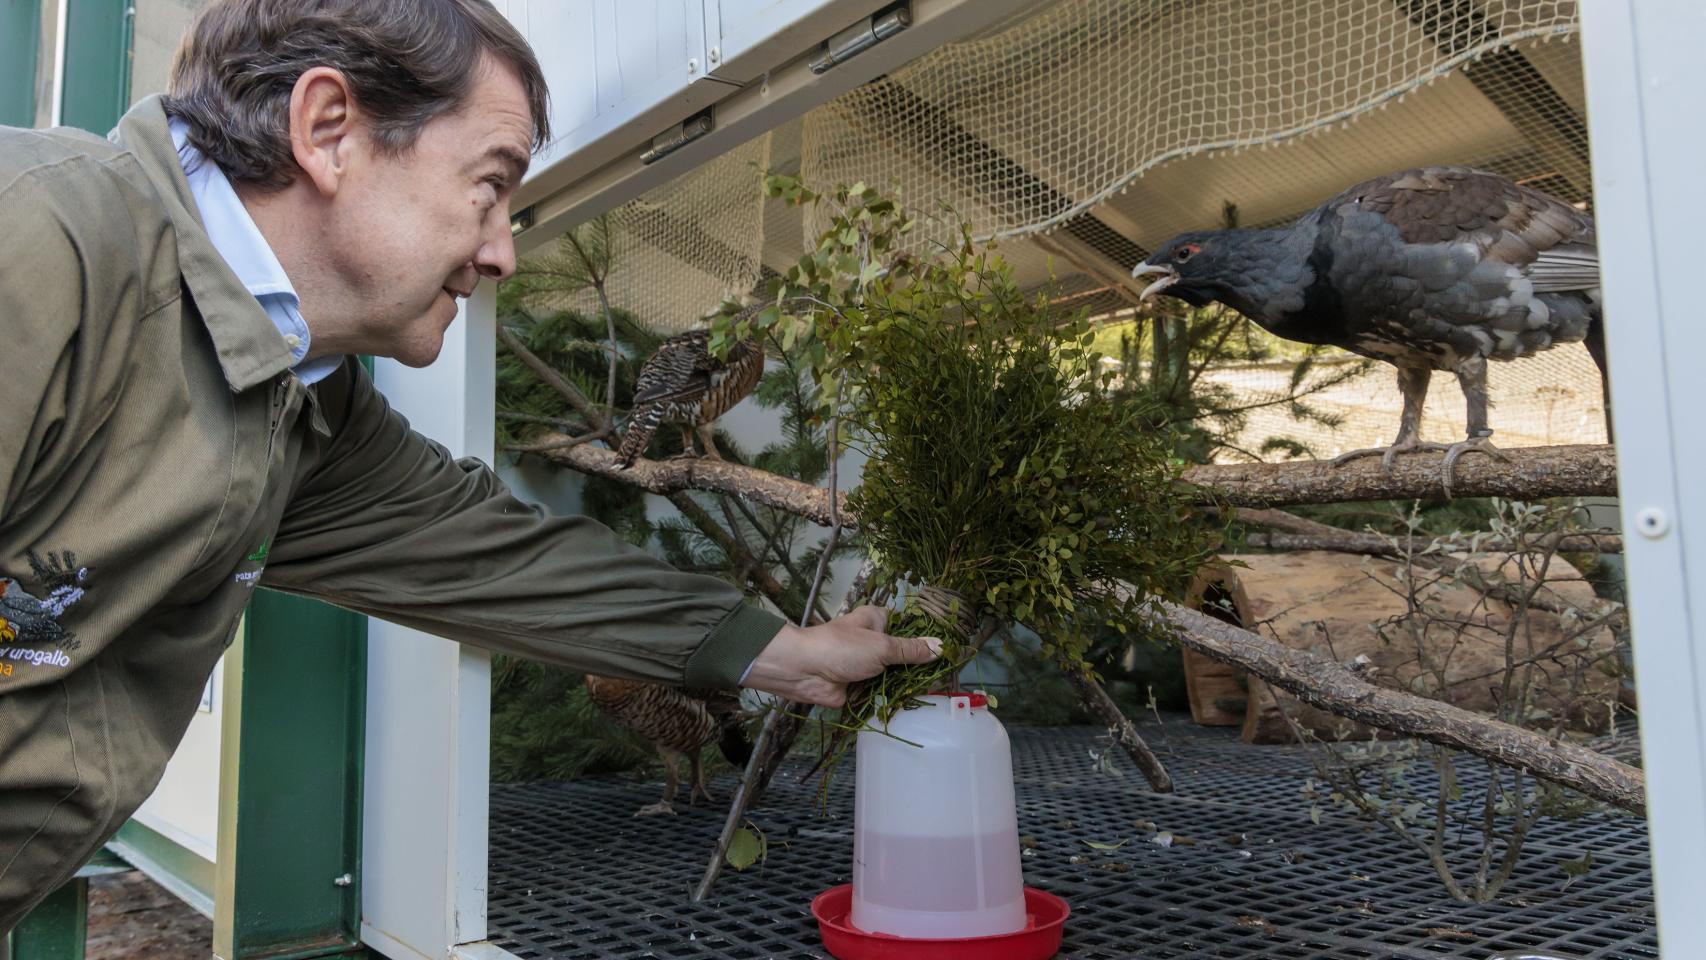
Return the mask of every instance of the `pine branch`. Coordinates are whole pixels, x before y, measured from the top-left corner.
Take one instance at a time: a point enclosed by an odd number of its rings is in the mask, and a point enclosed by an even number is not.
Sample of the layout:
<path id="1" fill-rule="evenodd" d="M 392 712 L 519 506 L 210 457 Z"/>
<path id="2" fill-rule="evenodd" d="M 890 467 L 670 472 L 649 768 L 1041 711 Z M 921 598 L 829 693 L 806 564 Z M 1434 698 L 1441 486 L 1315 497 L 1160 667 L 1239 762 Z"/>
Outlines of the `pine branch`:
<path id="1" fill-rule="evenodd" d="M 1442 454 L 1416 453 L 1398 457 L 1391 475 L 1383 472 L 1377 458 L 1365 458 L 1336 468 L 1324 461 L 1194 466 L 1184 470 L 1183 481 L 1200 489 L 1197 499 L 1202 504 L 1247 507 L 1399 499 L 1444 499 Z M 638 460 L 629 470 L 618 467 L 613 452 L 588 445 L 548 453 L 551 460 L 584 473 L 619 480 L 661 495 L 692 489 L 727 494 L 796 514 L 828 527 L 832 521 L 827 494 L 824 489 L 748 466 L 704 459 L 667 461 Z M 1527 500 L 1572 496 L 1607 496 L 1616 494 L 1616 462 L 1609 444 L 1518 448 L 1504 451 L 1509 461 L 1471 455 L 1458 463 L 1452 489 L 1459 498 L 1493 496 Z M 845 530 L 857 529 L 857 518 L 846 511 L 843 495 L 838 505 Z"/>

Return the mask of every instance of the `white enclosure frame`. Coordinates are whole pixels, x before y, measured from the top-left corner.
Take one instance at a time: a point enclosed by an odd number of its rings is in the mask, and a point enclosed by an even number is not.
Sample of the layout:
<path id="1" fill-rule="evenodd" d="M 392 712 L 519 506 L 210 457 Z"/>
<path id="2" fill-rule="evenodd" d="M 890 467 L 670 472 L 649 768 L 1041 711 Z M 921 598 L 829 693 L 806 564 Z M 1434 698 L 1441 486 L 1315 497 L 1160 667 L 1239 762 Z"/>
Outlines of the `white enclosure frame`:
<path id="1" fill-rule="evenodd" d="M 1610 327 L 1610 352 L 1630 585 L 1660 932 L 1674 957 L 1706 939 L 1706 653 L 1696 643 L 1706 638 L 1706 430 L 1695 422 L 1693 377 L 1706 343 L 1693 286 L 1705 243 L 1706 191 L 1700 186 L 1699 159 L 1706 155 L 1706 106 L 1696 72 L 1706 45 L 1706 5 L 1697 0 L 1583 0 L 1594 174 Z M 363 904 L 363 940 L 392 958 L 503 960 L 511 955 L 485 941 L 489 740 L 489 659 L 480 652 L 375 621 L 370 642 Z M 873 77 L 1015 12 L 1024 0 L 914 0 L 914 27 L 820 76 L 803 66 L 818 42 L 878 5 L 867 0 L 735 0 L 622 0 L 628 3 L 680 4 L 689 12 L 780 10 L 793 20 L 754 34 L 749 23 L 728 34 L 765 40 L 738 46 L 742 68 L 768 70 L 758 79 L 708 76 L 705 61 L 683 65 L 680 76 L 576 127 L 548 149 L 517 198 L 519 247 L 533 247 Z M 375 378 L 399 411 L 458 455 L 492 458 L 495 300 L 488 284 L 468 303 L 437 364 L 421 371 L 381 361 Z M 648 166 L 638 159 L 653 137 L 713 103 L 716 115 L 713 132 Z M 698 29 L 707 59 L 726 26 L 706 18 Z M 614 0 L 553 0 L 604 17 Z M 525 31 L 529 0 L 497 0 Z M 535 34 L 529 38 L 548 54 L 552 38 Z"/>
<path id="2" fill-rule="evenodd" d="M 1696 0 L 1584 0 L 1583 32 L 1598 241 L 1606 305 L 1608 350 L 1644 765 L 1647 778 L 1649 831 L 1661 950 L 1666 957 L 1706 956 L 1706 648 L 1706 460 L 1706 421 L 1702 417 L 1699 358 L 1706 354 L 1706 332 L 1695 286 L 1706 245 L 1698 226 L 1706 220 L 1706 189 L 1699 178 L 1706 145 L 1706 99 L 1697 71 L 1706 46 L 1706 5 Z"/>

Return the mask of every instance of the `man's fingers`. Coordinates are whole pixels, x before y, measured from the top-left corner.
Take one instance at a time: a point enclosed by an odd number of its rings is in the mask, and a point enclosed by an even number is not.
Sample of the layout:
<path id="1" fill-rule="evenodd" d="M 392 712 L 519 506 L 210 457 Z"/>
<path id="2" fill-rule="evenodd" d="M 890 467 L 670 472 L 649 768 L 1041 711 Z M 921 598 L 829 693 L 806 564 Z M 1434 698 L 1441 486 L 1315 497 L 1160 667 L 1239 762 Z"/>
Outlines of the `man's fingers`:
<path id="1" fill-rule="evenodd" d="M 845 616 L 848 621 L 858 626 L 881 633 L 885 632 L 889 612 L 886 607 L 875 605 L 862 605 Z"/>
<path id="2" fill-rule="evenodd" d="M 936 659 L 941 653 L 942 643 L 940 639 L 933 637 L 892 637 L 889 664 L 920 664 Z"/>

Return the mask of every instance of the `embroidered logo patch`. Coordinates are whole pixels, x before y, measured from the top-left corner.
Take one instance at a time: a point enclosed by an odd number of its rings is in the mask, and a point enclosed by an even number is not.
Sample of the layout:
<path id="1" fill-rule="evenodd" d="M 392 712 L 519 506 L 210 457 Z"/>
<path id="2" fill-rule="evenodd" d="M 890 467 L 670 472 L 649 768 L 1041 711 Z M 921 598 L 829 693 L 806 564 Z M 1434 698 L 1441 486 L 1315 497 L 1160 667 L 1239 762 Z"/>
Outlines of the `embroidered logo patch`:
<path id="1" fill-rule="evenodd" d="M 50 552 L 45 562 L 32 551 L 28 556 L 33 575 L 39 586 L 33 593 L 16 580 L 0 576 L 0 648 L 0 677 L 12 676 L 14 662 L 63 668 L 71 664 L 69 653 L 79 648 L 80 643 L 72 632 L 60 623 L 62 615 L 85 596 L 89 579 L 89 569 L 76 564 L 74 553 L 67 551 L 57 555 Z"/>
<path id="2" fill-rule="evenodd" d="M 264 570 L 265 563 L 270 549 L 270 537 L 263 540 L 257 549 L 245 557 L 245 562 L 262 565 L 258 568 L 253 570 L 239 571 L 233 575 L 233 582 L 253 588 L 258 582 Z"/>

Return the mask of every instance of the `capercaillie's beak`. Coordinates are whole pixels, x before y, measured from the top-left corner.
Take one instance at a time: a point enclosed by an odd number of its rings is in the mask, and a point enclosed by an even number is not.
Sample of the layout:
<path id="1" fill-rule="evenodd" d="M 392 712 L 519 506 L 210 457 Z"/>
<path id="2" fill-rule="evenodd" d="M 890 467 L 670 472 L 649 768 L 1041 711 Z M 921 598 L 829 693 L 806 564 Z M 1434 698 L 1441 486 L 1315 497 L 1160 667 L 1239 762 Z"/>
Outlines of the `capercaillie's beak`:
<path id="1" fill-rule="evenodd" d="M 1146 286 L 1140 295 L 1140 300 L 1147 300 L 1153 295 L 1165 289 L 1178 281 L 1180 277 L 1176 270 L 1170 265 L 1144 262 L 1137 265 L 1131 273 L 1134 278 L 1160 274 L 1161 278 Z"/>

